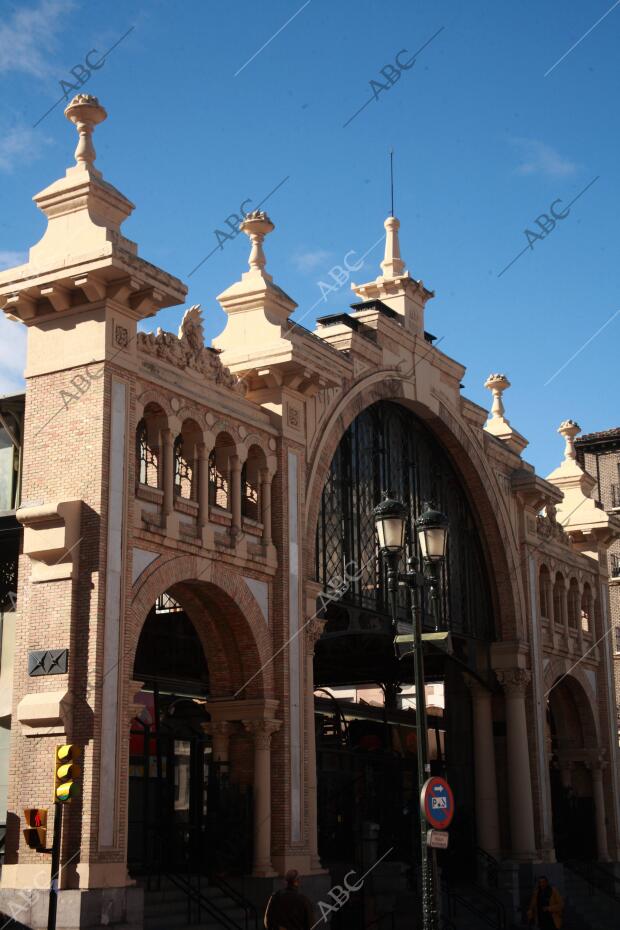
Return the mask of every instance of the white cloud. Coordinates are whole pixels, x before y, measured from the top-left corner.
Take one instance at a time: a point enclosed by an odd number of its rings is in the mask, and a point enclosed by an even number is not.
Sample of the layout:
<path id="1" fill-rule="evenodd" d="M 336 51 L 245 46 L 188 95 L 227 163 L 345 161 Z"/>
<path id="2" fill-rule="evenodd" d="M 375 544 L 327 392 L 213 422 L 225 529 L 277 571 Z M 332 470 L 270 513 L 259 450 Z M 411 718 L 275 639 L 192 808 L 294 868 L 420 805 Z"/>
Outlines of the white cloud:
<path id="1" fill-rule="evenodd" d="M 329 252 L 324 250 L 320 250 L 299 252 L 292 256 L 292 260 L 297 270 L 303 273 L 308 273 L 321 266 L 325 265 L 330 256 Z"/>
<path id="2" fill-rule="evenodd" d="M 0 132 L 0 171 L 11 173 L 15 167 L 22 166 L 31 162 L 41 156 L 43 147 L 49 144 L 50 138 L 29 126 L 19 126 Z"/>
<path id="3" fill-rule="evenodd" d="M 42 79 L 49 78 L 52 74 L 52 65 L 47 55 L 58 46 L 57 35 L 63 26 L 62 17 L 76 6 L 74 0 L 41 0 L 38 4 L 29 8 L 16 8 L 11 18 L 0 24 L 0 73 L 12 71 L 26 73 Z"/>
<path id="4" fill-rule="evenodd" d="M 24 390 L 24 383 L 23 372 L 25 368 L 26 342 L 26 330 L 23 324 L 12 321 L 7 318 L 0 312 L 0 394 L 11 394 Z"/>
<path id="5" fill-rule="evenodd" d="M 523 138 L 518 138 L 513 140 L 515 144 L 521 148 L 523 154 L 521 163 L 516 167 L 516 173 L 523 175 L 543 175 L 551 177 L 564 177 L 572 175 L 578 170 L 578 164 L 563 156 L 552 147 L 538 140 Z"/>

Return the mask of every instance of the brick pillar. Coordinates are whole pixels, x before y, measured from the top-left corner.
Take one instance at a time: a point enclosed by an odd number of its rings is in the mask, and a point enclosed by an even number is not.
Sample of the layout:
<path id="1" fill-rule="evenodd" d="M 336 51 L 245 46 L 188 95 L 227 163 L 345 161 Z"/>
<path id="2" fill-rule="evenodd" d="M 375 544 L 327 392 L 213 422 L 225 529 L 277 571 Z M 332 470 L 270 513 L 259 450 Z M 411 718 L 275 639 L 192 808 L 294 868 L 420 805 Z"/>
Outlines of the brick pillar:
<path id="1" fill-rule="evenodd" d="M 268 469 L 262 469 L 260 475 L 261 521 L 263 525 L 262 537 L 262 541 L 265 546 L 271 545 L 272 539 L 272 518 L 271 495 L 271 476 Z"/>
<path id="2" fill-rule="evenodd" d="M 232 536 L 236 539 L 240 536 L 241 530 L 241 474 L 242 464 L 239 455 L 232 455 L 229 460 L 230 470 L 230 479 L 231 483 L 230 488 L 231 497 L 230 506 L 232 518 L 231 530 Z"/>

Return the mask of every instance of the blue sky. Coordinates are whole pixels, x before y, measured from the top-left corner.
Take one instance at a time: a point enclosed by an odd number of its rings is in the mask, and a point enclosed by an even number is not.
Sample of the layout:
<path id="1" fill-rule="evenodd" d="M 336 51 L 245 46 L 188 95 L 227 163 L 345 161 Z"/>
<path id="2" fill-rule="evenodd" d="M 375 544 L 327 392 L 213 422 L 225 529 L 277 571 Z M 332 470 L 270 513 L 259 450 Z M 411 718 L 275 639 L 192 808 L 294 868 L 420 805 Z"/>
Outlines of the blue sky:
<path id="1" fill-rule="evenodd" d="M 0 186 L 0 263 L 15 264 L 43 233 L 44 219 L 31 202 L 32 195 L 60 176 L 71 163 L 76 133 L 63 117 L 64 101 L 33 127 L 62 94 L 61 84 L 94 48 L 101 54 L 126 36 L 82 87 L 105 104 L 110 118 L 96 131 L 97 168 L 137 205 L 123 232 L 139 243 L 140 254 L 189 283 L 188 303 L 202 303 L 209 339 L 223 329 L 224 315 L 214 298 L 247 268 L 248 243 L 244 235 L 228 241 L 191 275 L 192 269 L 219 244 L 215 233 L 245 200 L 250 210 L 278 186 L 264 205 L 277 227 L 266 243 L 269 272 L 299 304 L 295 317 L 311 327 L 315 316 L 346 309 L 353 299 L 348 283 L 308 312 L 321 297 L 320 285 L 352 249 L 358 258 L 379 240 L 388 210 L 388 149 L 395 148 L 395 212 L 401 221 L 401 248 L 411 274 L 437 292 L 427 308 L 426 328 L 442 339 L 441 349 L 467 366 L 465 394 L 488 408 L 490 398 L 482 383 L 491 371 L 506 371 L 513 385 L 504 397 L 508 418 L 531 441 L 525 455 L 545 475 L 561 460 L 560 421 L 571 416 L 589 431 L 620 425 L 614 386 L 620 317 L 617 211 L 619 201 L 618 110 L 620 3 L 528 0 L 518 3 L 291 0 L 165 3 L 37 1 L 0 5 Z M 24 334 L 5 320 L 0 322 L 0 392 L 19 388 Z M 353 278 L 359 283 L 376 277 L 383 247 L 379 243 Z M 398 54 L 404 63 L 435 36 L 391 86 L 386 79 Z M 182 309 L 161 312 L 155 324 L 176 330 Z M 580 193 L 564 218 L 535 225 L 542 214 L 561 214 Z M 366 100 L 372 101 L 345 126 Z"/>

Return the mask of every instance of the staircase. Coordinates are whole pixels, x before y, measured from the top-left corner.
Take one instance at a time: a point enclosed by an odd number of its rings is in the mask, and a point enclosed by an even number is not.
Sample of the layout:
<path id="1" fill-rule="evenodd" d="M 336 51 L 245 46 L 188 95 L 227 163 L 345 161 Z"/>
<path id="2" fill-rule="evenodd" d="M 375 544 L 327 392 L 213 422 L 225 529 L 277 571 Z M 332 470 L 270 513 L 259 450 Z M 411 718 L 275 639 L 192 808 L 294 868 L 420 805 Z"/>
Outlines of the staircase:
<path id="1" fill-rule="evenodd" d="M 256 930 L 258 924 L 256 911 L 236 890 L 220 882 L 214 883 L 200 877 L 170 874 L 161 877 L 155 889 L 144 886 L 144 930 L 180 930 L 190 927 L 194 930 Z"/>
<path id="2" fill-rule="evenodd" d="M 619 880 L 597 863 L 573 863 L 564 865 L 565 873 L 565 917 L 564 930 L 617 930 L 620 925 L 620 898 L 616 892 Z"/>

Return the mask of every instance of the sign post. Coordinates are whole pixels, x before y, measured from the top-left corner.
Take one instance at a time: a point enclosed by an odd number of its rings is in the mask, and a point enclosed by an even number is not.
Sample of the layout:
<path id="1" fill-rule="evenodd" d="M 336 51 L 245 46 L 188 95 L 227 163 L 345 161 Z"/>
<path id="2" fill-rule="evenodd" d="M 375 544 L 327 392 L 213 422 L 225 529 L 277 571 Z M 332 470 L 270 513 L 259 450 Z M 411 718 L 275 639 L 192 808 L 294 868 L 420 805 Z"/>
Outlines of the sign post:
<path id="1" fill-rule="evenodd" d="M 430 827 L 439 830 L 447 830 L 454 816 L 454 798 L 451 788 L 445 779 L 438 777 L 430 777 L 423 785 L 420 796 L 421 812 Z"/>

